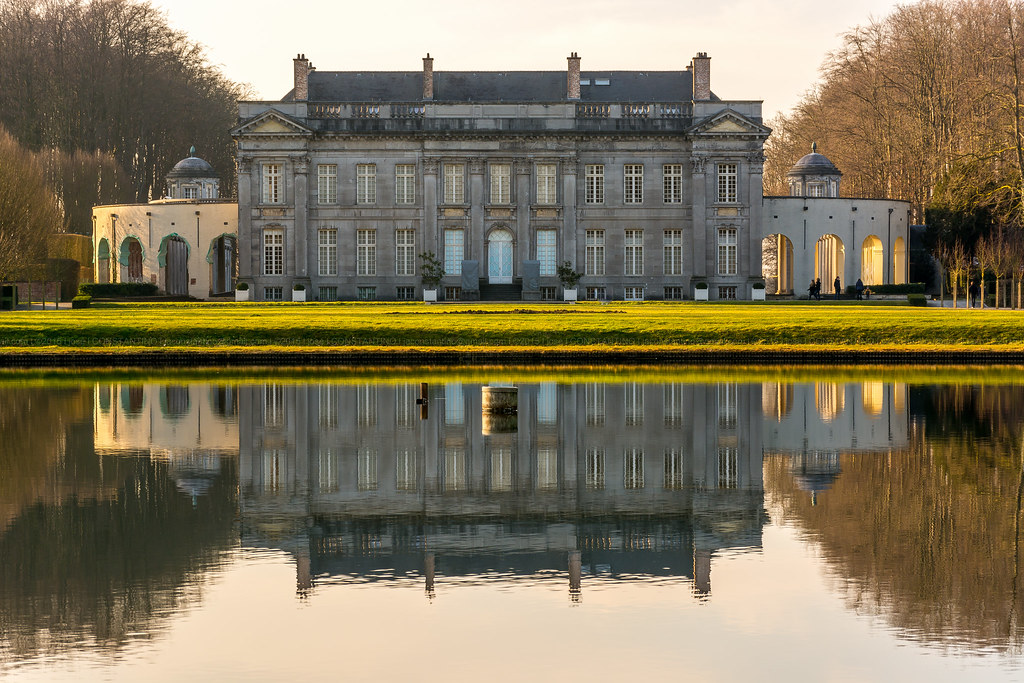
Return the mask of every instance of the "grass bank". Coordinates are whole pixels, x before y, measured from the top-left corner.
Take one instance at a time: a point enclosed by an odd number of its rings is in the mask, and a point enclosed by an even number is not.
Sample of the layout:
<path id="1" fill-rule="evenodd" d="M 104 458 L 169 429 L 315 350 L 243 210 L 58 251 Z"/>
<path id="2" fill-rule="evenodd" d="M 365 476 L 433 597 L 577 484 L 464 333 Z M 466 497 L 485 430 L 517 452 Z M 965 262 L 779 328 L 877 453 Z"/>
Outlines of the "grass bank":
<path id="1" fill-rule="evenodd" d="M 494 357 L 504 354 L 547 354 L 571 352 L 597 357 L 627 353 L 652 355 L 685 352 L 729 354 L 754 352 L 827 354 L 835 352 L 951 352 L 1024 353 L 1024 314 L 1015 311 L 959 310 L 897 306 L 669 303 L 521 304 L 253 303 L 98 303 L 85 310 L 0 312 L 0 352 L 7 358 L 21 354 L 206 354 L 260 354 L 264 359 L 275 355 L 341 353 L 371 356 L 401 353 L 412 363 L 453 352 Z"/>

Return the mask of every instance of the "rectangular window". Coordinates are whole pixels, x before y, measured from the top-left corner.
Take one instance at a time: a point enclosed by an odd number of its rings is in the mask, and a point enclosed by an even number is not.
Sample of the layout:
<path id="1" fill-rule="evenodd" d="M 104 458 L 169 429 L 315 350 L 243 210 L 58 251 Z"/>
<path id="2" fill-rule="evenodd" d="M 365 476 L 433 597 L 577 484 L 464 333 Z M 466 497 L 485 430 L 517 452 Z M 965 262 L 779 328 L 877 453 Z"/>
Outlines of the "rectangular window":
<path id="1" fill-rule="evenodd" d="M 444 301 L 456 301 L 461 300 L 461 287 L 457 286 L 446 286 L 444 289 Z"/>
<path id="2" fill-rule="evenodd" d="M 624 289 L 624 300 L 629 301 L 644 301 L 644 287 L 640 286 L 626 286 Z"/>
<path id="3" fill-rule="evenodd" d="M 396 451 L 395 456 L 396 461 L 395 466 L 396 490 L 401 491 L 415 491 L 417 487 L 417 475 L 416 454 L 414 450 L 408 449 L 401 449 Z"/>
<path id="4" fill-rule="evenodd" d="M 372 204 L 376 202 L 376 164 L 356 164 L 357 197 L 356 198 L 357 204 Z"/>
<path id="5" fill-rule="evenodd" d="M 624 167 L 624 203 L 631 204 L 638 204 L 643 202 L 643 164 L 626 164 Z"/>
<path id="6" fill-rule="evenodd" d="M 556 235 L 556 230 L 545 229 L 543 230 L 538 230 L 536 234 L 537 245 L 536 250 L 536 257 L 540 264 L 540 276 L 554 276 L 556 273 L 556 258 L 557 254 Z"/>
<path id="7" fill-rule="evenodd" d="M 737 203 L 737 164 L 733 163 L 723 163 L 717 165 L 718 199 L 718 203 Z"/>
<path id="8" fill-rule="evenodd" d="M 558 488 L 558 453 L 555 448 L 547 447 L 542 448 L 538 447 L 537 452 L 537 488 L 540 490 L 554 490 Z"/>
<path id="9" fill-rule="evenodd" d="M 318 416 L 318 420 L 319 426 L 323 429 L 333 430 L 338 428 L 338 410 L 337 403 L 336 388 L 329 385 L 319 385 L 318 400 L 319 407 Z"/>
<path id="10" fill-rule="evenodd" d="M 416 195 L 415 190 L 415 164 L 397 164 L 395 167 L 395 177 L 396 199 L 396 204 L 414 204 Z"/>
<path id="11" fill-rule="evenodd" d="M 605 274 L 605 235 L 604 230 L 586 230 L 586 256 L 585 271 L 586 275 L 600 276 Z"/>
<path id="12" fill-rule="evenodd" d="M 282 202 L 281 182 L 281 164 L 263 164 L 262 169 L 262 202 L 265 204 L 274 204 Z"/>
<path id="13" fill-rule="evenodd" d="M 410 276 L 415 275 L 415 231 L 407 229 L 396 230 L 396 236 L 395 240 L 396 246 L 396 275 L 403 276 Z"/>
<path id="14" fill-rule="evenodd" d="M 601 301 L 606 300 L 606 290 L 604 286 L 590 286 L 586 288 L 586 300 Z"/>
<path id="15" fill-rule="evenodd" d="M 400 384 L 395 386 L 395 427 L 409 428 L 413 427 L 416 422 L 416 389 L 415 385 L 409 384 Z"/>
<path id="16" fill-rule="evenodd" d="M 490 204 L 507 204 L 511 203 L 511 164 L 492 164 L 490 167 Z"/>
<path id="17" fill-rule="evenodd" d="M 337 202 L 337 164 L 321 164 L 317 166 L 318 184 L 318 204 L 333 204 Z"/>
<path id="18" fill-rule="evenodd" d="M 319 300 L 322 302 L 328 302 L 337 301 L 338 297 L 338 290 L 337 286 L 319 286 Z"/>
<path id="19" fill-rule="evenodd" d="M 407 301 L 414 300 L 416 296 L 415 293 L 415 287 L 407 286 L 400 286 L 396 288 L 396 299 L 403 301 Z"/>
<path id="20" fill-rule="evenodd" d="M 603 450 L 599 449 L 587 449 L 585 454 L 586 480 L 586 488 L 589 490 L 603 490 L 605 487 L 605 454 Z"/>
<path id="21" fill-rule="evenodd" d="M 589 164 L 585 166 L 585 203 L 590 204 L 603 204 L 605 192 L 604 179 L 604 164 Z"/>
<path id="22" fill-rule="evenodd" d="M 719 428 L 729 430 L 737 428 L 738 403 L 738 399 L 737 395 L 738 389 L 736 384 L 728 383 L 718 384 L 717 391 L 718 421 Z"/>
<path id="23" fill-rule="evenodd" d="M 663 167 L 664 181 L 664 203 L 682 203 L 682 182 L 683 180 L 681 164 L 665 164 Z"/>
<path id="24" fill-rule="evenodd" d="M 277 229 L 266 229 L 263 231 L 264 253 L 264 275 L 282 275 L 284 272 L 284 234 L 283 230 Z"/>
<path id="25" fill-rule="evenodd" d="M 664 288 L 664 300 L 683 300 L 683 288 L 679 286 L 669 286 Z"/>
<path id="26" fill-rule="evenodd" d="M 683 405 L 683 393 L 684 385 L 680 383 L 667 383 L 663 385 L 663 411 L 664 423 L 666 427 L 679 427 L 683 425 L 684 406 Z"/>
<path id="27" fill-rule="evenodd" d="M 364 447 L 358 450 L 357 459 L 357 489 L 360 491 L 375 491 L 378 487 L 378 474 L 377 470 L 378 462 L 378 454 L 376 449 Z"/>
<path id="28" fill-rule="evenodd" d="M 268 427 L 280 427 L 284 425 L 285 410 L 284 399 L 284 389 L 283 385 L 277 384 L 266 384 L 264 387 L 264 424 Z"/>
<path id="29" fill-rule="evenodd" d="M 538 387 L 537 408 L 537 416 L 538 424 L 551 425 L 557 424 L 557 384 L 554 382 L 541 382 Z"/>
<path id="30" fill-rule="evenodd" d="M 444 164 L 444 204 L 460 204 L 464 203 L 464 170 L 465 168 L 463 164 Z"/>
<path id="31" fill-rule="evenodd" d="M 720 447 L 718 450 L 718 488 L 727 489 L 733 489 L 737 488 L 738 482 L 738 449 L 733 447 Z"/>
<path id="32" fill-rule="evenodd" d="M 737 228 L 724 228 L 718 230 L 718 275 L 735 275 L 737 271 Z"/>
<path id="33" fill-rule="evenodd" d="M 184 199 L 195 199 L 199 198 L 199 188 L 192 186 L 187 186 L 183 188 L 183 195 L 182 195 Z"/>
<path id="34" fill-rule="evenodd" d="M 376 275 L 376 230 L 357 230 L 357 275 L 362 276 L 372 276 Z"/>
<path id="35" fill-rule="evenodd" d="M 320 450 L 318 454 L 319 468 L 318 488 L 321 493 L 337 492 L 338 487 L 337 455 L 334 450 L 327 448 Z"/>
<path id="36" fill-rule="evenodd" d="M 644 424 L 644 400 L 643 385 L 636 383 L 628 383 L 624 385 L 624 404 L 625 424 L 628 426 L 638 426 Z"/>
<path id="37" fill-rule="evenodd" d="M 337 229 L 323 229 L 319 231 L 319 275 L 324 276 L 334 276 L 338 274 L 337 261 Z"/>
<path id="38" fill-rule="evenodd" d="M 356 400 L 357 423 L 361 426 L 371 426 L 376 425 L 378 421 L 377 400 L 377 385 L 369 384 L 363 384 L 356 387 Z"/>
<path id="39" fill-rule="evenodd" d="M 444 488 L 447 491 L 458 491 L 465 490 L 467 486 L 466 455 L 464 447 L 446 447 L 444 450 L 443 470 Z"/>
<path id="40" fill-rule="evenodd" d="M 678 449 L 669 449 L 665 451 L 664 464 L 664 488 L 667 490 L 681 490 L 683 487 L 683 455 Z"/>
<path id="41" fill-rule="evenodd" d="M 536 167 L 536 195 L 538 204 L 557 204 L 557 164 L 538 164 Z"/>
<path id="42" fill-rule="evenodd" d="M 585 385 L 585 417 L 587 426 L 600 426 L 605 424 L 605 384 L 590 383 Z"/>
<path id="43" fill-rule="evenodd" d="M 637 448 L 630 448 L 625 450 L 624 455 L 624 488 L 629 489 L 643 489 L 645 484 L 644 477 L 644 454 L 643 449 Z"/>
<path id="44" fill-rule="evenodd" d="M 539 288 L 542 301 L 543 300 L 556 300 L 556 288 L 549 286 L 543 286 Z"/>
<path id="45" fill-rule="evenodd" d="M 283 287 L 278 286 L 264 287 L 264 301 L 283 301 Z"/>
<path id="46" fill-rule="evenodd" d="M 357 299 L 361 301 L 372 301 L 376 300 L 376 286 L 357 286 Z"/>
<path id="47" fill-rule="evenodd" d="M 683 266 L 682 230 L 675 229 L 664 231 L 663 252 L 664 250 L 664 275 L 681 275 Z"/>
<path id="48" fill-rule="evenodd" d="M 720 286 L 718 289 L 718 300 L 734 300 L 737 298 L 736 293 L 737 289 L 736 286 Z"/>
<path id="49" fill-rule="evenodd" d="M 465 421 L 465 407 L 463 389 L 462 383 L 446 383 L 444 389 L 444 403 L 445 417 L 444 421 L 446 425 L 462 425 Z"/>
<path id="50" fill-rule="evenodd" d="M 644 271 L 643 254 L 643 230 L 635 229 L 629 229 L 625 231 L 624 252 L 624 275 L 631 276 L 636 276 L 643 275 Z"/>
<path id="51" fill-rule="evenodd" d="M 453 275 L 461 275 L 461 264 L 464 258 L 464 231 L 461 229 L 446 229 L 444 232 L 444 261 L 443 268 L 446 274 Z"/>

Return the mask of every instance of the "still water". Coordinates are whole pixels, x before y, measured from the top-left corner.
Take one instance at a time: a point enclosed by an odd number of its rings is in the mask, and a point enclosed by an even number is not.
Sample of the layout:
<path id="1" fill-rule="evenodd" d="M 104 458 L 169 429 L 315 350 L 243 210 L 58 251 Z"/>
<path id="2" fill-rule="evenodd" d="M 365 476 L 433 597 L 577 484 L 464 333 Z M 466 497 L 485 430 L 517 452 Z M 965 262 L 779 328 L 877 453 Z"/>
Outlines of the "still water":
<path id="1" fill-rule="evenodd" d="M 6 375 L 0 381 L 0 678 L 17 681 L 344 680 L 665 680 L 1024 680 L 1019 569 L 1024 462 L 1024 386 L 1013 372 L 976 384 L 929 374 L 793 378 L 790 374 L 551 373 L 479 370 L 422 376 L 416 374 L 212 379 L 174 377 L 75 380 Z M 516 386 L 517 414 L 492 416 L 483 409 L 484 385 Z"/>

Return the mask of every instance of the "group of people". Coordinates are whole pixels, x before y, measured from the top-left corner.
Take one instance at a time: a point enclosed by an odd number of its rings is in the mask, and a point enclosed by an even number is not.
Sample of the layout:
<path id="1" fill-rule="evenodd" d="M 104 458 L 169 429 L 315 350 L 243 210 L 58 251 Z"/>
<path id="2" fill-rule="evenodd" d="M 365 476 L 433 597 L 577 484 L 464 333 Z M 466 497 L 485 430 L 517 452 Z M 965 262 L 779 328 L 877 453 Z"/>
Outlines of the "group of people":
<path id="1" fill-rule="evenodd" d="M 808 289 L 809 293 L 809 298 L 821 301 L 822 285 L 820 277 L 811 282 Z M 839 301 L 841 290 L 841 285 L 840 278 L 837 276 L 834 281 L 834 298 Z M 862 283 L 858 279 L 858 284 L 861 288 L 863 287 Z"/>

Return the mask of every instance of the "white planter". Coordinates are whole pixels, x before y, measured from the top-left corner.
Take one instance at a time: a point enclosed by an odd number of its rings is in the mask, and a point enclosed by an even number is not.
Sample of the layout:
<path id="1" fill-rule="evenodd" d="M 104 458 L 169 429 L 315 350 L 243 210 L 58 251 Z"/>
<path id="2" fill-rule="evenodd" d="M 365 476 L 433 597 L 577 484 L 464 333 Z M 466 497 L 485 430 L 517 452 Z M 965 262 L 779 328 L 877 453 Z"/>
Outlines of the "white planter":
<path id="1" fill-rule="evenodd" d="M 438 290 L 436 289 L 423 289 L 423 302 L 436 302 L 437 298 Z"/>
<path id="2" fill-rule="evenodd" d="M 292 290 L 292 301 L 299 302 L 306 302 L 306 290 Z"/>
<path id="3" fill-rule="evenodd" d="M 577 301 L 578 293 L 578 289 L 563 289 L 563 300 L 569 302 L 573 302 Z"/>
<path id="4" fill-rule="evenodd" d="M 235 301 L 249 301 L 250 297 L 250 290 L 241 290 L 235 289 Z"/>
<path id="5" fill-rule="evenodd" d="M 766 289 L 762 289 L 754 288 L 752 291 L 751 299 L 755 301 L 766 301 Z"/>
<path id="6" fill-rule="evenodd" d="M 694 301 L 709 301 L 709 289 L 706 288 L 702 289 L 694 289 Z"/>

